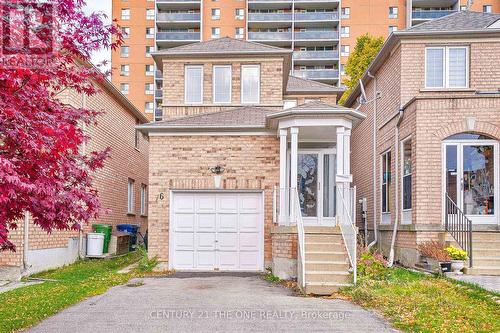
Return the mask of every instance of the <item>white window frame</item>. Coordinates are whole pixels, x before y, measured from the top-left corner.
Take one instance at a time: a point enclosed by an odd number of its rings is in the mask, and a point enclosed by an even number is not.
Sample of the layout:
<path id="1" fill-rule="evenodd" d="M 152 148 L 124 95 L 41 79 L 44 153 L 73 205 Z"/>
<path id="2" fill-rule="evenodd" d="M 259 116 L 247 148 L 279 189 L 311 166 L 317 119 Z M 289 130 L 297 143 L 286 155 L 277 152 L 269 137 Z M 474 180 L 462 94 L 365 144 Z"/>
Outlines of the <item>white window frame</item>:
<path id="1" fill-rule="evenodd" d="M 146 9 L 146 20 L 155 20 L 155 9 Z M 152 15 L 148 14 L 152 11 L 153 14 Z"/>
<path id="2" fill-rule="evenodd" d="M 342 7 L 341 10 L 341 17 L 342 19 L 346 19 L 350 18 L 350 7 Z M 344 10 L 344 14 L 343 12 Z"/>
<path id="3" fill-rule="evenodd" d="M 203 100 L 204 92 L 203 81 L 204 73 L 203 65 L 188 65 L 183 69 L 185 69 L 184 74 L 185 79 L 184 86 L 184 100 L 185 104 L 196 105 L 203 104 Z M 188 102 L 187 99 L 187 70 L 190 68 L 201 68 L 201 75 L 200 79 L 201 83 L 201 101 L 199 102 Z"/>
<path id="4" fill-rule="evenodd" d="M 232 101 L 232 66 L 230 65 L 214 65 L 213 67 L 212 76 L 213 80 L 212 85 L 213 86 L 212 93 L 213 103 L 216 104 L 230 104 Z M 215 87 L 216 89 L 215 76 L 215 72 L 216 68 L 229 68 L 230 81 L 229 90 L 229 100 L 227 101 L 216 101 L 216 94 Z"/>
<path id="5" fill-rule="evenodd" d="M 394 19 L 398 18 L 399 10 L 397 6 L 390 6 L 389 9 L 389 17 L 390 19 Z M 391 9 L 395 9 L 395 13 L 391 13 Z"/>
<path id="6" fill-rule="evenodd" d="M 401 140 L 400 146 L 400 161 L 401 168 L 400 173 L 401 185 L 400 183 L 401 190 L 400 194 L 401 210 L 401 223 L 406 224 L 411 223 L 412 202 L 410 202 L 410 208 L 403 208 L 404 200 L 404 177 L 412 176 L 414 167 L 412 161 L 413 163 L 413 151 L 411 146 L 410 150 L 410 157 L 412 165 L 411 166 L 411 171 L 408 175 L 404 175 L 404 147 L 407 142 L 412 140 L 411 136 Z M 413 199 L 412 187 L 410 183 L 410 190 Z M 413 178 L 412 181 L 413 183 Z"/>
<path id="7" fill-rule="evenodd" d="M 154 71 L 155 73 L 154 66 L 155 65 L 148 64 L 146 65 L 145 66 L 145 75 L 148 76 L 154 76 Z M 152 70 L 150 71 L 147 70 L 147 66 L 151 66 Z"/>
<path id="8" fill-rule="evenodd" d="M 130 65 L 128 64 L 123 64 L 121 65 L 120 66 L 120 76 L 129 76 L 130 74 Z M 123 69 L 126 68 L 126 70 Z"/>
<path id="9" fill-rule="evenodd" d="M 220 20 L 221 16 L 221 9 L 219 8 L 212 8 L 211 11 L 211 19 L 214 20 Z M 214 15 L 214 11 L 218 11 L 218 15 Z"/>
<path id="10" fill-rule="evenodd" d="M 469 56 L 469 46 L 430 46 L 425 48 L 424 65 L 424 84 L 426 89 L 465 89 L 469 88 L 470 63 Z M 466 66 L 465 70 L 466 74 L 465 79 L 465 86 L 459 87 L 456 86 L 450 87 L 449 82 L 449 49 L 465 49 L 466 53 L 465 56 Z M 443 50 L 443 86 L 439 87 L 431 87 L 427 86 L 427 51 L 432 49 L 436 49 Z"/>
<path id="11" fill-rule="evenodd" d="M 153 113 L 154 111 L 154 102 L 145 102 L 145 108 L 144 106 L 145 112 L 146 113 Z M 152 108 L 148 108 L 147 105 L 152 105 Z"/>
<path id="12" fill-rule="evenodd" d="M 341 37 L 349 37 L 350 35 L 350 26 L 341 26 Z"/>
<path id="13" fill-rule="evenodd" d="M 235 30 L 235 38 L 239 39 L 243 39 L 244 37 L 244 28 L 242 27 L 236 27 Z M 240 34 L 238 34 L 238 29 L 241 29 L 242 33 Z"/>
<path id="14" fill-rule="evenodd" d="M 135 180 L 130 178 L 128 178 L 127 189 L 127 213 L 130 214 L 134 214 L 134 192 Z"/>
<path id="15" fill-rule="evenodd" d="M 390 187 L 392 179 L 391 166 L 392 160 L 392 154 L 391 149 L 384 151 L 380 156 L 380 210 L 382 215 L 391 213 L 390 197 L 389 192 L 390 194 Z M 388 182 L 384 183 L 384 158 L 385 156 L 386 169 L 391 175 L 391 176 Z M 384 198 L 382 189 L 384 184 L 386 185 L 386 211 L 383 210 L 383 202 Z M 390 164 L 386 156 L 391 156 Z M 384 220 L 382 217 L 382 221 Z"/>
<path id="16" fill-rule="evenodd" d="M 124 95 L 128 95 L 130 91 L 130 84 L 128 83 L 121 83 L 120 86 L 120 92 Z M 128 90 L 124 90 L 123 87 L 125 87 L 126 85 L 127 89 Z"/>
<path id="17" fill-rule="evenodd" d="M 350 45 L 341 45 L 341 56 L 349 56 L 350 54 Z"/>
<path id="18" fill-rule="evenodd" d="M 220 27 L 212 27 L 211 30 L 211 38 L 220 38 L 221 31 Z M 218 34 L 214 34 L 214 30 L 217 29 L 218 29 Z"/>
<path id="19" fill-rule="evenodd" d="M 244 20 L 245 14 L 245 9 L 243 8 L 236 8 L 235 11 L 235 20 Z M 238 11 L 242 11 L 242 14 L 238 14 Z"/>
<path id="20" fill-rule="evenodd" d="M 123 38 L 124 39 L 129 39 L 130 37 L 130 31 L 131 31 L 130 27 L 122 27 L 121 30 Z"/>
<path id="21" fill-rule="evenodd" d="M 120 57 L 124 58 L 128 58 L 130 54 L 130 46 L 125 45 L 121 45 L 123 46 L 120 46 Z M 122 51 L 124 50 L 126 49 L 128 51 L 125 53 Z"/>
<path id="22" fill-rule="evenodd" d="M 121 11 L 121 20 L 130 20 L 131 16 L 131 12 L 130 8 L 122 8 Z M 124 13 L 128 13 L 129 14 L 124 14 Z"/>
<path id="23" fill-rule="evenodd" d="M 149 39 L 154 38 L 155 36 L 155 28 L 153 27 L 146 27 L 146 38 Z M 148 33 L 149 28 L 150 29 L 152 29 L 152 33 Z"/>
<path id="24" fill-rule="evenodd" d="M 241 68 L 241 75 L 243 76 L 243 70 L 245 68 L 257 68 L 259 69 L 258 90 L 258 95 L 257 102 L 249 102 L 244 100 L 243 87 L 243 77 L 242 77 L 241 76 L 240 83 L 241 87 L 240 88 L 241 104 L 249 104 L 251 105 L 260 104 L 261 92 L 261 70 L 260 65 L 256 64 L 254 65 L 242 65 Z"/>
<path id="25" fill-rule="evenodd" d="M 485 4 L 487 5 L 483 5 L 483 12 L 486 13 L 492 13 L 492 5 Z"/>
<path id="26" fill-rule="evenodd" d="M 154 95 L 155 88 L 154 87 L 154 83 L 145 83 L 145 94 L 148 95 Z M 149 89 L 147 88 L 152 87 L 152 89 Z"/>
<path id="27" fill-rule="evenodd" d="M 143 216 L 147 216 L 147 185 L 145 184 L 141 184 L 140 203 L 140 215 Z"/>

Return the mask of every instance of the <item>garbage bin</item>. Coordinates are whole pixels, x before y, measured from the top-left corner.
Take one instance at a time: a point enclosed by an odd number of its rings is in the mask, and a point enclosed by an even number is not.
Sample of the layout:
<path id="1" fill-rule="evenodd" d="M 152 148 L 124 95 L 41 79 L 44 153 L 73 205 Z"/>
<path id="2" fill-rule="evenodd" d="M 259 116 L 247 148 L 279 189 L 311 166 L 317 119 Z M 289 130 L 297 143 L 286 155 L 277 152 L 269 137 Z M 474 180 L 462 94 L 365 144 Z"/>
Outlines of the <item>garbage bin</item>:
<path id="1" fill-rule="evenodd" d="M 111 225 L 101 224 L 94 224 L 92 225 L 94 232 L 98 233 L 102 233 L 105 235 L 104 240 L 103 249 L 103 253 L 108 253 L 109 244 L 111 237 L 112 230 L 112 226 Z"/>
<path id="2" fill-rule="evenodd" d="M 103 252 L 103 247 L 105 235 L 102 233 L 88 233 L 87 236 L 87 255 L 90 256 L 102 256 Z"/>
<path id="3" fill-rule="evenodd" d="M 130 234 L 130 239 L 129 248 L 131 252 L 133 249 L 133 244 L 134 246 L 137 242 L 137 233 L 140 227 L 139 225 L 129 224 L 120 224 L 118 225 L 117 226 L 117 230 L 122 232 L 126 232 Z"/>

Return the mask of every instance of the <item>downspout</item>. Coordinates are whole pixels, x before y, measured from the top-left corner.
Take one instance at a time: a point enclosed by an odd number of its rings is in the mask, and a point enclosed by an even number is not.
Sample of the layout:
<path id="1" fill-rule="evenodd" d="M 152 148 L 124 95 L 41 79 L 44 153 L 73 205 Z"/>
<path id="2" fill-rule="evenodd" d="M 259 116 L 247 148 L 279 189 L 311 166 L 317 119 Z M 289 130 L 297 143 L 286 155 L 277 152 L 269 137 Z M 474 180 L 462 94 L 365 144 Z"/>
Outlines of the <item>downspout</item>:
<path id="1" fill-rule="evenodd" d="M 85 255 L 83 252 L 83 233 L 82 226 L 81 222 L 78 222 L 79 227 L 78 242 L 77 249 L 78 247 L 78 259 L 82 259 Z M 87 109 L 87 95 L 84 93 L 82 93 L 82 98 L 81 105 L 83 109 Z M 85 155 L 86 149 L 86 144 L 84 141 L 81 146 L 81 153 Z M 83 131 L 85 131 L 87 126 L 83 122 L 82 127 Z"/>
<path id="2" fill-rule="evenodd" d="M 377 138 L 377 78 L 369 72 L 367 72 L 367 75 L 374 80 L 373 97 L 374 104 L 373 105 L 373 131 L 372 135 L 373 145 L 373 158 L 372 163 L 373 175 L 372 173 L 373 181 L 373 221 L 374 239 L 368 246 L 368 250 L 378 242 L 378 235 L 376 219 L 377 213 L 377 196 L 376 192 L 377 188 L 377 184 L 376 175 L 377 175 L 376 168 L 376 164 Z"/>
<path id="3" fill-rule="evenodd" d="M 400 215 L 399 208 L 399 162 L 400 158 L 399 147 L 400 147 L 399 142 L 399 128 L 404 116 L 404 108 L 400 108 L 398 118 L 395 129 L 395 177 L 395 213 L 396 213 L 392 237 L 388 263 L 387 267 L 392 267 L 394 263 L 394 250 L 398 227 L 399 215 Z"/>

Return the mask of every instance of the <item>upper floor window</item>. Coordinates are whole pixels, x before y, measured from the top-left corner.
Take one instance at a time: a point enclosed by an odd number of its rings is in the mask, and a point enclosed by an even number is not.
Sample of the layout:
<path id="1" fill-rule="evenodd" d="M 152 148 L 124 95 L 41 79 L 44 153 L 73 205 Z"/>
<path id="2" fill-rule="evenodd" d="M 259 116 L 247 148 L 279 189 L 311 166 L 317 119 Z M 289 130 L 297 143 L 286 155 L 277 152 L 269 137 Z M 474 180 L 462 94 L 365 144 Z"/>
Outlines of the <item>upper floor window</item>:
<path id="1" fill-rule="evenodd" d="M 121 9 L 121 19 L 124 20 L 129 20 L 130 18 L 130 9 Z"/>
<path id="2" fill-rule="evenodd" d="M 151 27 L 147 27 L 146 30 L 146 38 L 154 38 L 155 28 Z"/>
<path id="3" fill-rule="evenodd" d="M 408 210 L 412 208 L 412 187 L 411 183 L 412 167 L 412 159 L 411 142 L 411 138 L 410 138 L 403 141 L 401 145 L 402 145 L 402 202 L 403 210 Z"/>
<path id="4" fill-rule="evenodd" d="M 146 12 L 146 19 L 149 20 L 154 20 L 155 18 L 155 9 L 147 9 Z"/>
<path id="5" fill-rule="evenodd" d="M 398 7 L 389 7 L 389 18 L 393 19 L 398 17 Z"/>
<path id="6" fill-rule="evenodd" d="M 348 26 L 342 26 L 341 29 L 341 37 L 349 37 L 350 33 L 350 27 Z"/>
<path id="7" fill-rule="evenodd" d="M 289 100 L 284 100 L 284 102 L 283 109 L 287 109 L 297 106 L 297 101 L 296 99 L 293 99 Z"/>
<path id="8" fill-rule="evenodd" d="M 220 19 L 221 11 L 219 8 L 213 8 L 211 11 L 211 16 L 213 20 L 218 20 Z"/>
<path id="9" fill-rule="evenodd" d="M 350 7 L 342 7 L 341 10 L 341 18 L 346 19 L 348 19 L 350 16 Z"/>
<path id="10" fill-rule="evenodd" d="M 214 38 L 219 38 L 220 36 L 220 28 L 218 27 L 213 27 L 211 30 L 211 37 Z"/>
<path id="11" fill-rule="evenodd" d="M 154 76 L 154 66 L 150 64 L 146 65 L 145 66 L 145 75 L 148 76 Z"/>
<path id="12" fill-rule="evenodd" d="M 149 95 L 153 95 L 154 93 L 154 83 L 145 83 L 145 93 Z"/>
<path id="13" fill-rule="evenodd" d="M 126 39 L 130 38 L 130 27 L 122 27 L 122 36 L 125 40 Z"/>
<path id="14" fill-rule="evenodd" d="M 130 88 L 129 83 L 121 83 L 120 86 L 120 90 L 122 94 L 126 95 L 130 94 L 129 93 Z"/>
<path id="15" fill-rule="evenodd" d="M 127 65 L 121 65 L 120 71 L 120 75 L 123 76 L 129 76 L 130 72 L 130 65 L 126 64 Z"/>
<path id="16" fill-rule="evenodd" d="M 426 48 L 425 61 L 425 84 L 426 88 L 468 88 L 468 69 L 469 65 L 468 60 L 468 47 L 453 47 L 430 47 Z"/>
<path id="17" fill-rule="evenodd" d="M 350 46 L 348 45 L 341 45 L 341 56 L 349 56 L 350 52 Z"/>
<path id="18" fill-rule="evenodd" d="M 123 57 L 129 57 L 129 50 L 130 52 L 129 46 L 121 46 L 120 49 L 120 56 Z"/>
<path id="19" fill-rule="evenodd" d="M 231 65 L 219 65 L 213 67 L 213 103 L 231 103 Z"/>
<path id="20" fill-rule="evenodd" d="M 151 53 L 155 51 L 155 47 L 153 46 L 146 46 L 146 57 L 151 57 Z"/>
<path id="21" fill-rule="evenodd" d="M 135 182 L 134 180 L 129 178 L 128 180 L 127 203 L 127 213 L 129 214 L 133 214 L 134 212 L 134 186 Z"/>
<path id="22" fill-rule="evenodd" d="M 260 65 L 243 65 L 241 68 L 241 103 L 248 104 L 258 104 L 260 101 Z"/>
<path id="23" fill-rule="evenodd" d="M 488 13 L 492 13 L 492 6 L 490 5 L 483 5 L 483 12 Z"/>
<path id="24" fill-rule="evenodd" d="M 382 213 L 386 213 L 390 212 L 390 208 L 391 184 L 391 153 L 392 152 L 388 151 L 382 154 L 381 163 L 382 172 L 381 179 L 381 207 Z"/>
<path id="25" fill-rule="evenodd" d="M 389 34 L 393 33 L 393 32 L 398 30 L 398 27 L 396 26 L 389 26 Z"/>
<path id="26" fill-rule="evenodd" d="M 141 184 L 140 209 L 140 214 L 143 216 L 147 215 L 147 185 L 143 184 Z"/>
<path id="27" fill-rule="evenodd" d="M 235 19 L 238 20 L 244 20 L 244 9 L 242 8 L 238 8 L 236 9 L 235 10 Z"/>
<path id="28" fill-rule="evenodd" d="M 239 38 L 240 39 L 244 38 L 244 28 L 242 27 L 239 27 L 235 28 L 235 38 Z"/>
<path id="29" fill-rule="evenodd" d="M 136 149 L 139 149 L 140 135 L 139 130 L 135 129 L 134 128 L 135 132 L 135 140 L 134 145 Z M 140 125 L 139 120 L 136 120 L 136 125 Z"/>
<path id="30" fill-rule="evenodd" d="M 203 66 L 199 65 L 191 65 L 185 67 L 185 103 L 194 104 L 201 104 L 203 101 Z"/>
<path id="31" fill-rule="evenodd" d="M 145 113 L 152 113 L 154 109 L 154 102 L 145 102 Z"/>

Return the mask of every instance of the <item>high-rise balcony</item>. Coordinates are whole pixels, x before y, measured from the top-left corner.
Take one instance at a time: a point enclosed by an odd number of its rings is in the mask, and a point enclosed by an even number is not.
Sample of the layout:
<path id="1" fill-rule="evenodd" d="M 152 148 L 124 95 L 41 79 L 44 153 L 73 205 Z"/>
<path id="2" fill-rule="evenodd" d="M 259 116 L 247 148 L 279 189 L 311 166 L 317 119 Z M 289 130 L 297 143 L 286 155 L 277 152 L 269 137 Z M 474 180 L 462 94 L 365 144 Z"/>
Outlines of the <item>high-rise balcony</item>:
<path id="1" fill-rule="evenodd" d="M 296 60 L 325 60 L 338 59 L 339 57 L 339 51 L 329 50 L 327 51 L 295 51 L 293 54 L 293 59 Z"/>
<path id="2" fill-rule="evenodd" d="M 293 18 L 297 21 L 327 21 L 338 20 L 338 12 L 306 12 L 302 13 L 295 13 Z"/>
<path id="3" fill-rule="evenodd" d="M 200 21 L 200 13 L 158 13 L 157 16 L 157 21 L 160 22 L 183 22 Z"/>
<path id="4" fill-rule="evenodd" d="M 200 32 L 157 32 L 156 37 L 157 41 L 199 41 L 200 39 Z"/>
<path id="5" fill-rule="evenodd" d="M 334 39 L 338 39 L 339 35 L 337 31 L 306 31 L 304 32 L 294 32 L 294 39 L 297 40 L 315 40 Z"/>
<path id="6" fill-rule="evenodd" d="M 287 41 L 292 39 L 292 32 L 248 32 L 248 39 L 254 41 Z"/>
<path id="7" fill-rule="evenodd" d="M 290 13 L 249 13 L 248 16 L 248 21 L 266 22 L 271 21 L 291 21 L 292 19 L 292 14 Z"/>
<path id="8" fill-rule="evenodd" d="M 155 92 L 155 98 L 162 98 L 163 96 L 163 90 L 161 89 L 156 89 Z"/>
<path id="9" fill-rule="evenodd" d="M 309 70 L 294 70 L 293 73 L 294 76 L 300 77 L 305 79 L 320 80 L 328 81 L 333 80 L 338 80 L 339 78 L 339 72 L 338 70 L 330 69 L 313 69 Z"/>
<path id="10" fill-rule="evenodd" d="M 456 10 L 427 10 L 415 11 L 416 10 L 412 11 L 412 19 L 415 20 L 428 20 L 440 18 L 451 14 L 456 12 Z"/>

